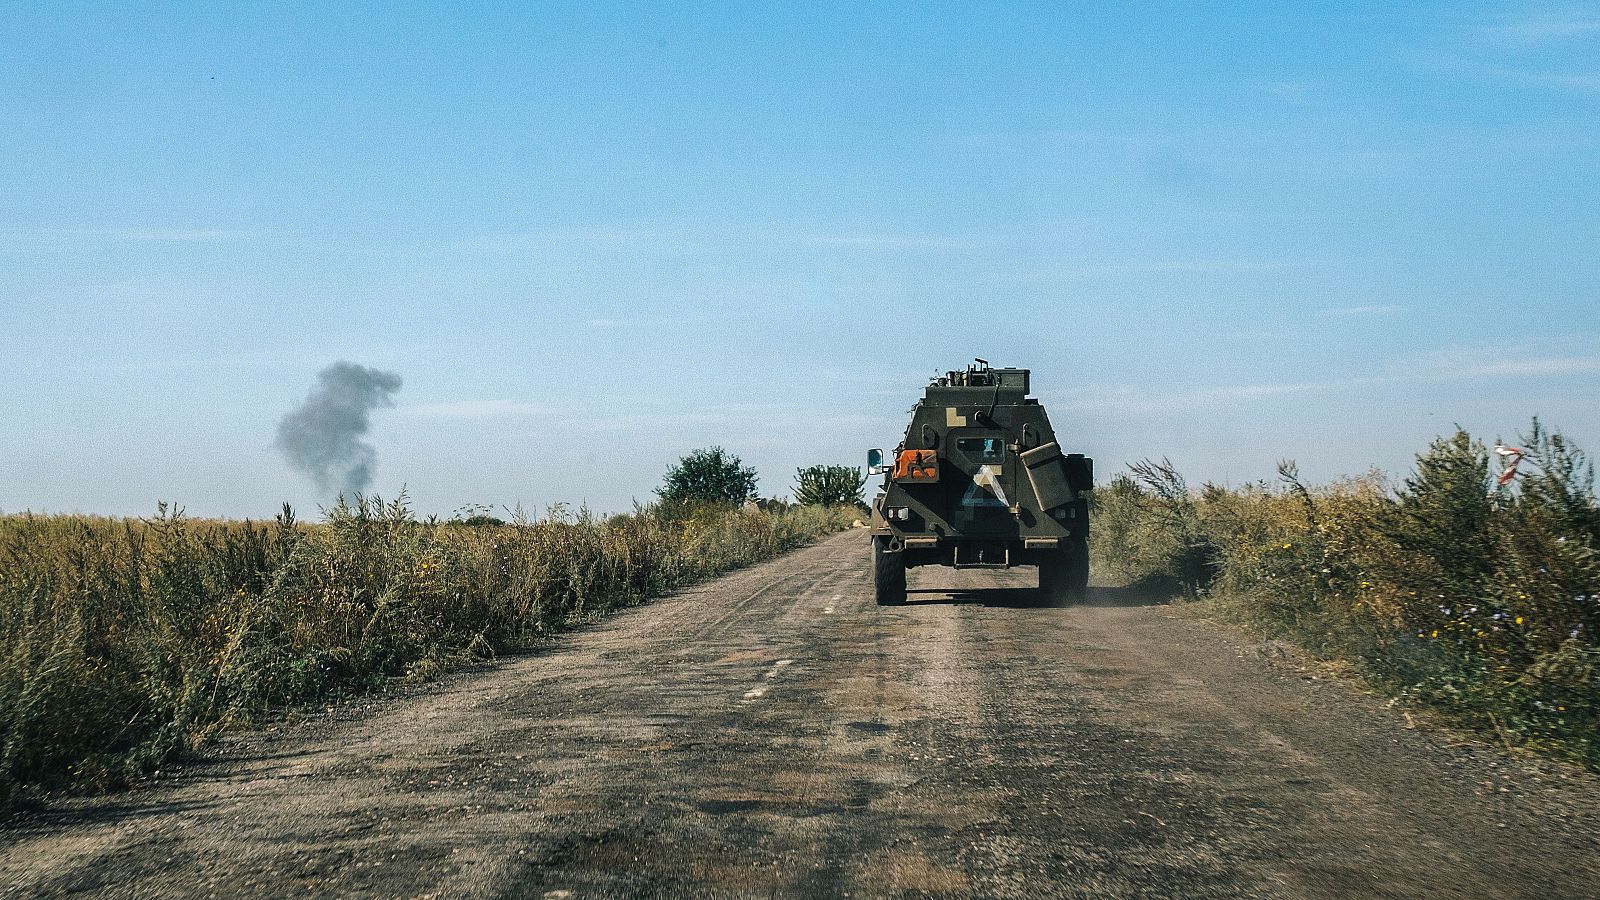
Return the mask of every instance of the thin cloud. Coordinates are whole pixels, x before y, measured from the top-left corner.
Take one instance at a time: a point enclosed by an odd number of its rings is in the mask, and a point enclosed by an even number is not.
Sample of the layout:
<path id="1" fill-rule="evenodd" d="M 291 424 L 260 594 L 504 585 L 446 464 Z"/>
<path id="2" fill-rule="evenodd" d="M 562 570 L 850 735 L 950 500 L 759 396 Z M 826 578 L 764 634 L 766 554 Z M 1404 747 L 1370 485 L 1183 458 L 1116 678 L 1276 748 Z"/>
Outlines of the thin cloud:
<path id="1" fill-rule="evenodd" d="M 488 253 L 523 253 L 567 245 L 658 245 L 682 237 L 681 230 L 676 231 L 641 225 L 618 225 L 614 226 L 577 226 L 513 232 L 487 232 L 461 235 L 444 241 L 443 247 L 452 251 Z"/>
<path id="2" fill-rule="evenodd" d="M 1324 392 L 1372 382 L 1377 379 L 1366 378 L 1340 380 L 1249 384 L 1182 389 L 1165 391 L 1128 385 L 1093 386 L 1066 396 L 1045 400 L 1047 406 L 1083 411 L 1106 412 L 1121 414 L 1161 414 L 1178 412 L 1206 406 L 1226 406 L 1261 399 Z"/>
<path id="3" fill-rule="evenodd" d="M 592 327 L 601 328 L 618 328 L 629 324 L 626 320 L 618 318 L 593 318 L 586 320 L 585 324 Z"/>
<path id="4" fill-rule="evenodd" d="M 1329 260 L 1306 259 L 1200 258 L 1185 259 L 1091 262 L 1078 265 L 1070 265 L 1019 272 L 1018 276 L 1037 281 L 1052 281 L 1131 277 L 1150 275 L 1214 275 L 1267 273 L 1303 268 L 1322 268 L 1331 264 Z"/>
<path id="5" fill-rule="evenodd" d="M 252 240 L 265 236 L 266 232 L 230 229 L 198 228 L 147 227 L 25 227 L 0 230 L 0 249 L 25 252 L 58 252 L 75 250 L 86 242 L 138 244 L 186 244 L 190 245 L 219 244 Z"/>
<path id="6" fill-rule="evenodd" d="M 250 239 L 259 236 L 259 232 L 226 229 L 138 228 L 111 230 L 106 236 L 130 241 L 196 243 L 226 242 Z"/>
<path id="7" fill-rule="evenodd" d="M 1319 311 L 1321 315 L 1329 317 L 1353 317 L 1395 314 L 1404 311 L 1405 307 L 1396 305 L 1363 305 L 1359 306 L 1328 308 Z"/>
<path id="8" fill-rule="evenodd" d="M 940 251 L 971 251 L 996 247 L 997 241 L 968 238 L 960 238 L 934 235 L 892 234 L 827 234 L 810 236 L 809 242 L 819 245 L 873 251 L 935 250 Z"/>
<path id="9" fill-rule="evenodd" d="M 40 234 L 70 237 L 82 237 L 134 242 L 203 243 L 238 241 L 259 237 L 261 232 L 247 230 L 208 228 L 185 228 L 137 226 L 133 227 L 99 228 L 47 228 L 38 230 Z"/>
<path id="10" fill-rule="evenodd" d="M 1581 75 L 1559 75 L 1551 76 L 1552 83 L 1564 87 L 1591 92 L 1600 92 L 1600 74 L 1585 74 Z"/>
<path id="11" fill-rule="evenodd" d="M 1600 45 L 1600 17 L 1590 14 L 1554 13 L 1520 20 L 1509 20 L 1477 29 L 1482 49 L 1500 58 L 1501 64 L 1458 59 L 1448 66 L 1459 74 L 1510 81 L 1528 86 L 1570 91 L 1600 92 L 1600 71 L 1572 70 L 1571 65 L 1584 65 L 1575 54 Z"/>
<path id="12" fill-rule="evenodd" d="M 604 430 L 652 432 L 706 426 L 723 426 L 736 422 L 738 417 L 725 413 L 713 412 L 688 412 L 684 413 L 672 413 L 599 416 L 582 420 L 585 426 L 597 430 Z"/>
<path id="13" fill-rule="evenodd" d="M 1024 235 L 977 236 L 906 232 L 868 232 L 813 233 L 784 223 L 745 223 L 701 224 L 633 222 L 608 225 L 555 228 L 524 232 L 480 233 L 460 236 L 447 242 L 449 249 L 468 252 L 523 252 L 565 245 L 649 246 L 654 248 L 690 246 L 700 248 L 730 244 L 790 247 L 798 245 L 830 247 L 869 251 L 909 251 L 920 250 L 953 252 L 992 249 L 1022 240 Z"/>
<path id="14" fill-rule="evenodd" d="M 1377 375 L 1319 380 L 1276 382 L 1185 388 L 1170 390 L 1130 385 L 1094 385 L 1068 396 L 1045 399 L 1048 406 L 1078 410 L 1132 415 L 1174 413 L 1201 407 L 1228 406 L 1257 400 L 1343 392 L 1498 378 L 1529 378 L 1600 374 L 1600 353 L 1559 356 L 1492 355 L 1469 349 L 1458 349 L 1411 360 L 1395 360 Z"/>
<path id="15" fill-rule="evenodd" d="M 1447 378 L 1544 376 L 1600 374 L 1600 356 L 1555 356 L 1553 357 L 1513 358 L 1487 361 L 1452 367 L 1441 374 Z"/>
<path id="16" fill-rule="evenodd" d="M 1600 35 L 1600 19 L 1583 17 L 1546 17 L 1482 29 L 1485 34 L 1502 41 L 1525 45 L 1571 40 Z"/>
<path id="17" fill-rule="evenodd" d="M 1492 67 L 1484 71 L 1489 75 L 1532 86 L 1589 92 L 1600 92 L 1600 74 L 1586 73 L 1563 73 L 1534 71 L 1504 67 Z"/>
<path id="18" fill-rule="evenodd" d="M 397 410 L 400 414 L 427 417 L 472 419 L 547 415 L 552 411 L 549 407 L 531 403 L 494 399 L 472 399 L 466 400 L 408 405 Z"/>

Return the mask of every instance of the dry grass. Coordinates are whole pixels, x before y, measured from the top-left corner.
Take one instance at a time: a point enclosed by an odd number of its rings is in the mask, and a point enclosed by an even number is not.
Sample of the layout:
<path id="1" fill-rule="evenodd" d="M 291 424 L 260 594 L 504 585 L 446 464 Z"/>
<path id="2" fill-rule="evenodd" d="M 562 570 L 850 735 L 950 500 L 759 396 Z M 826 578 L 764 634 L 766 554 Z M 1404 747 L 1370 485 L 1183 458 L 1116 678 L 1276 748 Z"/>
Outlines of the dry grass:
<path id="1" fill-rule="evenodd" d="M 25 515 L 0 517 L 0 808 L 41 790 L 106 788 L 125 783 L 174 753 L 232 725 L 257 721 L 289 705 L 372 690 L 391 677 L 425 678 L 457 662 L 527 645 L 562 627 L 804 544 L 849 525 L 854 509 L 809 507 L 765 511 L 709 506 L 660 514 L 652 508 L 604 519 L 556 510 L 542 520 L 482 524 L 419 522 L 402 500 L 386 504 L 375 498 L 337 504 L 320 525 L 298 524 L 287 511 L 274 522 L 195 521 L 165 510 L 151 520 Z"/>

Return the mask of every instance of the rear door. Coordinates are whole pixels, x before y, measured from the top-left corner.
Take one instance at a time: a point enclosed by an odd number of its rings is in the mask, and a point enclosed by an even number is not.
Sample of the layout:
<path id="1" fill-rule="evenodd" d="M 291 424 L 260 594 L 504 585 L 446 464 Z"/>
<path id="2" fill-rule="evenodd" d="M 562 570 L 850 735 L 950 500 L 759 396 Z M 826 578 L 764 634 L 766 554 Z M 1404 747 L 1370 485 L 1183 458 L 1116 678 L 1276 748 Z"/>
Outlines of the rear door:
<path id="1" fill-rule="evenodd" d="M 1007 448 L 1004 434 L 996 430 L 963 428 L 952 430 L 947 438 L 950 442 L 947 452 L 953 471 L 947 480 L 946 497 L 952 526 L 960 533 L 974 535 L 998 535 L 1016 533 L 1016 521 L 1009 508 L 1016 503 L 1017 462 Z"/>

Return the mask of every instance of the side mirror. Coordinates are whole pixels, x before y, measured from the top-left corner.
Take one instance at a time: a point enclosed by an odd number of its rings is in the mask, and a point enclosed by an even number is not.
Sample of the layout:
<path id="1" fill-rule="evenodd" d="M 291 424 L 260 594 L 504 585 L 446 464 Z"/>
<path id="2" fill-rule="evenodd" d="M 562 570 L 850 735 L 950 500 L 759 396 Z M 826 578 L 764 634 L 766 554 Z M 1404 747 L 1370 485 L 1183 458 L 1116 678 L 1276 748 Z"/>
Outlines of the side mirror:
<path id="1" fill-rule="evenodd" d="M 882 449 L 870 449 L 867 454 L 867 467 L 869 475 L 881 474 L 888 471 L 888 466 L 884 464 L 884 458 Z"/>

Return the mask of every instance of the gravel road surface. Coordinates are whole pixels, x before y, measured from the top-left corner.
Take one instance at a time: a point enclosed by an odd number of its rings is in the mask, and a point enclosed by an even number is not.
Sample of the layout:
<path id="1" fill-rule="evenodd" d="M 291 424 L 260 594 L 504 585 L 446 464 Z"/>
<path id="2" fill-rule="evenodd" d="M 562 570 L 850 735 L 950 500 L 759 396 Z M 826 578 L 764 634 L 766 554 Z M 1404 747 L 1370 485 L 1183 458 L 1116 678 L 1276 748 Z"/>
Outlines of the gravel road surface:
<path id="1" fill-rule="evenodd" d="M 159 896 L 584 897 L 588 896 L 1589 897 L 1600 895 L 1600 779 L 1421 728 L 1346 682 L 1313 677 L 1272 647 L 1121 589 L 1096 588 L 1087 605 L 1058 610 L 1033 606 L 1033 573 L 913 569 L 910 605 L 880 610 L 869 597 L 867 540 L 859 530 L 573 632 L 545 648 L 374 700 L 343 705 L 309 722 L 241 735 L 134 792 L 58 803 L 0 826 L 0 896 Z"/>

